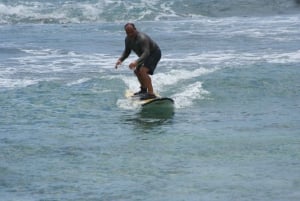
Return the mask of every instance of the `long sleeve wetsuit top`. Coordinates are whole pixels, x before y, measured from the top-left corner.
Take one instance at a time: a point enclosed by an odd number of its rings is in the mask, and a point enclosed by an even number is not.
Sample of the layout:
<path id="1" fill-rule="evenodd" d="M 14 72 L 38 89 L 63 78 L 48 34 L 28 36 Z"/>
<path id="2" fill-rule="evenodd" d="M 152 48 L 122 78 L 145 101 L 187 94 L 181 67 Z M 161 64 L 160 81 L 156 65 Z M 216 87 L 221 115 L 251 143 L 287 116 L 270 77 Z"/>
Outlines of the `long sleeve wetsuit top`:
<path id="1" fill-rule="evenodd" d="M 153 52 L 160 48 L 159 47 L 149 36 L 144 33 L 140 32 L 138 32 L 136 38 L 133 39 L 127 36 L 125 39 L 125 48 L 120 60 L 123 61 L 128 57 L 131 52 L 132 49 L 138 56 L 139 57 L 137 61 L 138 65 L 142 63 L 143 63 L 144 59 L 148 57 L 152 52 Z"/>

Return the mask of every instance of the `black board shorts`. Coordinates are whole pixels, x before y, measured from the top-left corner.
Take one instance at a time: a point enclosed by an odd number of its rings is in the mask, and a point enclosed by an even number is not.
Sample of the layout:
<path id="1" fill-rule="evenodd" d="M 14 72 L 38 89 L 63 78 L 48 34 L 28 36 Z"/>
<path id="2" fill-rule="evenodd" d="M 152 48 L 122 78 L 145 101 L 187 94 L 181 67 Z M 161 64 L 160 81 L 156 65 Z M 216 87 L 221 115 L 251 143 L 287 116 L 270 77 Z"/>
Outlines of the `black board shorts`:
<path id="1" fill-rule="evenodd" d="M 139 69 L 143 66 L 149 69 L 149 70 L 148 74 L 153 75 L 155 69 L 157 65 L 161 58 L 161 50 L 158 48 L 157 50 L 153 52 L 145 59 L 143 63 L 141 63 L 137 66 L 136 70 L 139 71 Z"/>

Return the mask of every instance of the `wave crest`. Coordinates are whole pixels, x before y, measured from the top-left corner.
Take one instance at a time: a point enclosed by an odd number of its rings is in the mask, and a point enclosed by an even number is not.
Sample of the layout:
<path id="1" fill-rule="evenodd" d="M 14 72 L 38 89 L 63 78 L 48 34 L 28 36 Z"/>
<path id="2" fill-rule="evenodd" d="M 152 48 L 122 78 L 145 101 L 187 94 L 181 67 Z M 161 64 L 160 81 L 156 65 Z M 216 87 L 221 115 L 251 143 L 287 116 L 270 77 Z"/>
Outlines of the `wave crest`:
<path id="1" fill-rule="evenodd" d="M 215 17 L 234 16 L 239 15 L 243 16 L 248 15 L 257 15 L 290 13 L 292 11 L 299 12 L 299 0 L 278 0 L 274 1 L 264 0 L 254 0 L 250 2 L 246 0 L 225 0 L 221 2 L 210 0 L 204 0 L 200 1 L 192 0 L 183 0 L 171 1 L 155 0 L 151 1 L 145 0 L 87 0 L 75 1 L 59 0 L 46 1 L 42 0 L 30 1 L 18 1 L 6 1 L 0 4 L 0 24 L 29 23 L 57 23 L 61 24 L 70 23 L 110 22 L 137 21 L 170 20 L 179 19 L 194 18 L 206 16 Z"/>

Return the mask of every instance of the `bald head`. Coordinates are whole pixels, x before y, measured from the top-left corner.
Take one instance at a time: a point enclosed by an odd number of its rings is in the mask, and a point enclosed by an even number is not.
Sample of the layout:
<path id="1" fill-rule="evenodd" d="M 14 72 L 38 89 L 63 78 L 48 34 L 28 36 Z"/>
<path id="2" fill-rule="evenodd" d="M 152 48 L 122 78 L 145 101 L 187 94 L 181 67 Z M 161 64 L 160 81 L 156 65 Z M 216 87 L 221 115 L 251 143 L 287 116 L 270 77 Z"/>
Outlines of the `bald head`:
<path id="1" fill-rule="evenodd" d="M 137 31 L 134 24 L 132 23 L 127 23 L 124 27 L 125 30 L 128 37 L 133 38 L 135 38 L 137 34 Z"/>
<path id="2" fill-rule="evenodd" d="M 135 29 L 136 29 L 135 25 L 132 23 L 128 23 L 124 25 L 124 27 L 125 31 L 127 27 L 131 27 Z"/>

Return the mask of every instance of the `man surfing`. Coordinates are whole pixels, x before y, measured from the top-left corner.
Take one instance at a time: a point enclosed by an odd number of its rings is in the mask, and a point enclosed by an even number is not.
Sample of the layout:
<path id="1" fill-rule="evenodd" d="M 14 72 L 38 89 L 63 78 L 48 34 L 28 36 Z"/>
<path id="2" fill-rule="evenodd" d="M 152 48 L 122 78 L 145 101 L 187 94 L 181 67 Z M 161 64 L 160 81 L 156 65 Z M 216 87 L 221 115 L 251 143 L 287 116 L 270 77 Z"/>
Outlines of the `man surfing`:
<path id="1" fill-rule="evenodd" d="M 161 51 L 159 47 L 149 36 L 144 33 L 138 31 L 133 23 L 127 23 L 124 27 L 126 33 L 125 44 L 125 48 L 121 56 L 116 63 L 115 68 L 117 68 L 130 54 L 132 50 L 136 53 L 139 58 L 129 64 L 129 68 L 133 70 L 140 84 L 140 88 L 141 88 L 139 92 L 134 93 L 134 95 L 139 96 L 141 100 L 144 100 L 156 98 L 153 89 L 151 78 L 149 75 L 153 75 L 155 69 L 161 57 Z"/>

